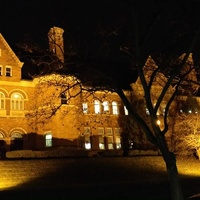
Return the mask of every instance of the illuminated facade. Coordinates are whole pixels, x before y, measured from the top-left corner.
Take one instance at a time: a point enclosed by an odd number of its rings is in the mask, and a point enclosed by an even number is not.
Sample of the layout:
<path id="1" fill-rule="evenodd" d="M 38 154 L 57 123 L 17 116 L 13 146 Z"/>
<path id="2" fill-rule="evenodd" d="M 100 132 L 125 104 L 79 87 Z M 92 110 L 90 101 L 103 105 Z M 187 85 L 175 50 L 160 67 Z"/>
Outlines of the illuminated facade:
<path id="1" fill-rule="evenodd" d="M 136 148 L 142 148 L 136 145 L 142 142 L 143 148 L 148 142 L 144 138 L 137 126 L 130 123 L 127 110 L 118 95 L 107 91 L 101 92 L 99 91 L 92 95 L 80 89 L 77 78 L 70 76 L 64 76 L 56 74 L 46 75 L 31 79 L 26 79 L 22 78 L 22 69 L 24 65 L 15 54 L 1 34 L 0 35 L 0 147 L 7 151 L 14 150 L 29 149 L 34 150 L 58 147 L 66 147 L 75 149 L 100 150 L 115 150 L 123 148 L 124 142 L 128 142 L 127 146 L 132 148 L 133 142 Z M 64 31 L 60 28 L 54 27 L 49 30 L 48 36 L 50 43 L 50 51 L 54 52 L 62 62 L 63 60 L 63 48 L 59 48 L 56 44 L 63 47 L 63 39 L 62 35 Z M 134 90 L 124 92 L 134 105 L 140 105 L 134 101 L 141 102 L 144 98 L 143 89 L 139 80 L 130 85 Z M 152 100 L 157 98 L 158 91 L 162 91 L 162 82 L 165 78 L 161 74 L 160 80 L 156 80 L 160 83 L 152 86 Z M 160 127 L 163 123 L 163 116 L 166 104 L 170 95 L 170 89 L 158 111 Z M 174 119 L 173 114 L 168 117 L 169 123 L 169 130 L 167 136 L 170 146 L 173 146 L 171 136 L 173 135 Z M 144 104 L 137 109 L 142 110 L 144 116 L 149 116 L 148 110 L 145 111 Z M 156 66 L 150 56 L 147 62 L 147 66 Z M 132 138 L 127 139 L 128 132 Z M 145 72 L 148 77 L 148 70 Z M 148 61 L 153 63 L 148 65 Z M 133 94 L 135 90 L 138 94 Z"/>
<path id="2" fill-rule="evenodd" d="M 24 63 L 21 62 L 0 33 L 0 147 L 6 149 L 6 151 L 13 150 L 30 149 L 34 150 L 39 149 L 43 149 L 49 147 L 56 147 L 63 146 L 71 148 L 78 148 L 98 150 L 113 149 L 121 149 L 121 135 L 122 131 L 121 124 L 125 121 L 128 114 L 117 94 L 98 92 L 95 97 L 89 96 L 86 93 L 79 95 L 75 98 L 66 98 L 70 95 L 78 93 L 78 87 L 74 87 L 68 91 L 62 92 L 67 88 L 62 88 L 77 81 L 74 77 L 65 77 L 53 74 L 30 80 L 22 79 L 22 68 Z M 62 29 L 56 28 L 56 35 L 52 35 L 54 28 L 50 30 L 48 37 L 52 38 L 62 43 Z M 60 59 L 62 60 L 61 52 L 57 47 L 52 45 L 50 48 L 61 56 Z M 56 82 L 56 86 L 49 83 Z"/>

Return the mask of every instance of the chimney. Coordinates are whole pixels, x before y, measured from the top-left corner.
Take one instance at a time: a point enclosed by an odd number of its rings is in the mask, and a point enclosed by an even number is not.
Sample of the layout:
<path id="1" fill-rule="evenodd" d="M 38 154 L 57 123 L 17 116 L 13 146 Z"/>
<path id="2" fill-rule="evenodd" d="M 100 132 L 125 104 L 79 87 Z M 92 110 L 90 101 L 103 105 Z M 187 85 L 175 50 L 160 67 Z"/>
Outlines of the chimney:
<path id="1" fill-rule="evenodd" d="M 64 30 L 62 28 L 56 27 L 54 27 L 50 29 L 48 33 L 49 44 L 49 48 L 50 52 L 52 52 L 56 54 L 59 59 L 63 62 L 64 62 L 64 47 L 63 36 Z"/>

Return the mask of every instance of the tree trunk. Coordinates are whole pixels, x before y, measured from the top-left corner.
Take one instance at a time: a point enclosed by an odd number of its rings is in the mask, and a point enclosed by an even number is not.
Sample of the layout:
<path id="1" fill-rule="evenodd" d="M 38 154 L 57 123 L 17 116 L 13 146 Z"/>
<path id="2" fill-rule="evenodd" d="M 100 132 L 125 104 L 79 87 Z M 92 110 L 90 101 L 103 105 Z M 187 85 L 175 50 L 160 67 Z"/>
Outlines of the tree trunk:
<path id="1" fill-rule="evenodd" d="M 176 163 L 176 159 L 174 154 L 170 152 L 168 152 L 167 155 L 163 155 L 166 164 L 169 180 L 171 200 L 182 200 L 184 199 L 183 196 L 181 185 L 179 177 Z"/>

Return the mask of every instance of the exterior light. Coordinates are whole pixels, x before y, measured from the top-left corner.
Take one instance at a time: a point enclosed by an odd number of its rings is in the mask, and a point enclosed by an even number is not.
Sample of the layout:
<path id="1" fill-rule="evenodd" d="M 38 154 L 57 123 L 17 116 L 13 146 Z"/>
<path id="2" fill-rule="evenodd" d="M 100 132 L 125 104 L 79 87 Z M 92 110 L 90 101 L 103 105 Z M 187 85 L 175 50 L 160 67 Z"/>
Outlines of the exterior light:
<path id="1" fill-rule="evenodd" d="M 160 120 L 158 120 L 156 121 L 157 125 L 160 125 Z"/>

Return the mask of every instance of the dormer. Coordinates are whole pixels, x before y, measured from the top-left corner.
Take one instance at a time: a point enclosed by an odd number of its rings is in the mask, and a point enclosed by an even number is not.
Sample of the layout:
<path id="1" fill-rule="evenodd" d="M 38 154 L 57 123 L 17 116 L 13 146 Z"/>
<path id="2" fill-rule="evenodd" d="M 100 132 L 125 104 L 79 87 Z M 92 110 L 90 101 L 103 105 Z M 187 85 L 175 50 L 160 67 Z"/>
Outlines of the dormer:
<path id="1" fill-rule="evenodd" d="M 23 65 L 23 62 L 21 62 L 8 44 L 0 32 L 0 81 L 6 81 L 17 82 L 21 80 L 21 69 Z"/>

